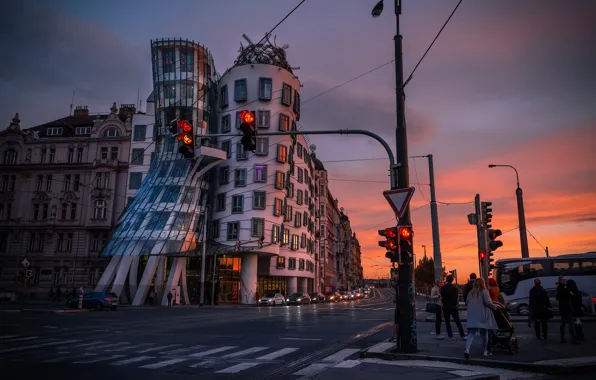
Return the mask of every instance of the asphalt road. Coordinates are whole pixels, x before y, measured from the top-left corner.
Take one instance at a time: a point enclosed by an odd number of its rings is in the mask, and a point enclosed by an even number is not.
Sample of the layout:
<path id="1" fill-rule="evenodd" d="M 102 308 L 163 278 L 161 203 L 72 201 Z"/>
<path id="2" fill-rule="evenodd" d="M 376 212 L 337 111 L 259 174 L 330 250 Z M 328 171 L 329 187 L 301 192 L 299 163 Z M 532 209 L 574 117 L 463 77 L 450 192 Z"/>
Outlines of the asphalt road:
<path id="1" fill-rule="evenodd" d="M 377 290 L 371 298 L 352 302 L 297 306 L 259 307 L 230 307 L 126 308 L 116 311 L 81 313 L 24 312 L 0 313 L 0 363 L 3 374 L 31 378 L 51 375 L 55 378 L 71 378 L 75 375 L 90 379 L 127 379 L 132 377 L 186 379 L 197 375 L 210 379 L 230 378 L 255 379 L 295 379 L 320 373 L 331 367 L 357 357 L 360 350 L 391 334 L 391 323 L 394 305 L 392 295 L 386 290 Z"/>

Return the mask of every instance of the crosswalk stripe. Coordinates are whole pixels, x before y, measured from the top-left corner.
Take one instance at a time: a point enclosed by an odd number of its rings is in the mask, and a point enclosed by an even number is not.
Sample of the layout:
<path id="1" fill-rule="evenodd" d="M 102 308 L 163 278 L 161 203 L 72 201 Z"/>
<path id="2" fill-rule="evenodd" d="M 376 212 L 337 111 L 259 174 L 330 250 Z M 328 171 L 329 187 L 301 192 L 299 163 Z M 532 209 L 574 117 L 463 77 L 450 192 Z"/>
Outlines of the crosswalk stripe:
<path id="1" fill-rule="evenodd" d="M 73 355 L 63 356 L 56 358 L 42 361 L 42 363 L 51 363 L 60 362 L 64 360 L 71 359 L 73 359 L 83 357 L 94 356 L 97 354 L 91 353 L 85 353 L 81 354 L 77 354 Z"/>
<path id="2" fill-rule="evenodd" d="M 234 365 L 215 372 L 216 373 L 237 373 L 242 371 L 256 366 L 262 363 L 240 363 L 235 365 Z"/>
<path id="3" fill-rule="evenodd" d="M 214 361 L 212 360 L 207 360 L 188 366 L 191 368 L 207 367 L 208 366 L 214 363 Z"/>
<path id="4" fill-rule="evenodd" d="M 335 368 L 352 368 L 362 363 L 361 362 L 360 360 L 345 360 L 333 366 Z"/>
<path id="5" fill-rule="evenodd" d="M 256 360 L 273 360 L 296 351 L 300 349 L 298 348 L 284 348 L 282 349 L 274 352 L 260 357 L 256 358 Z"/>
<path id="6" fill-rule="evenodd" d="M 222 358 L 233 358 L 245 355 L 262 351 L 268 349 L 268 347 L 251 347 L 253 348 L 246 349 L 235 353 L 222 356 Z"/>
<path id="7" fill-rule="evenodd" d="M 99 346 L 85 348 L 87 350 L 101 349 L 115 346 L 123 346 L 131 344 L 130 342 L 120 342 L 116 343 L 111 343 Z"/>
<path id="8" fill-rule="evenodd" d="M 122 351 L 127 350 L 138 348 L 149 345 L 151 345 L 154 343 L 142 343 L 144 344 L 130 345 L 118 348 L 110 349 L 104 351 L 108 352 L 118 352 Z"/>
<path id="9" fill-rule="evenodd" d="M 150 356 L 138 356 L 140 357 L 136 357 L 128 359 L 127 359 L 112 363 L 109 365 L 124 365 L 128 364 L 142 361 L 150 359 L 154 359 L 156 357 Z"/>
<path id="10" fill-rule="evenodd" d="M 323 359 L 322 358 L 322 362 L 335 362 L 343 360 L 350 356 L 359 351 L 359 349 L 354 349 L 346 348 L 348 349 L 343 349 Z"/>
<path id="11" fill-rule="evenodd" d="M 300 376 L 312 376 L 320 372 L 329 366 L 331 364 L 325 363 L 314 363 L 294 373 L 293 374 L 293 375 Z"/>
<path id="12" fill-rule="evenodd" d="M 101 357 L 97 359 L 88 360 L 82 361 L 76 361 L 72 363 L 76 364 L 89 364 L 94 363 L 111 360 L 120 358 L 126 356 L 124 355 L 111 355 L 113 356 L 105 357 Z"/>
<path id="13" fill-rule="evenodd" d="M 18 335 L 8 335 L 4 336 L 0 336 L 0 340 L 8 339 L 18 337 Z"/>
<path id="14" fill-rule="evenodd" d="M 213 349 L 189 355 L 189 356 L 193 358 L 202 357 L 221 352 L 230 350 L 238 347 L 236 346 L 224 346 L 217 348 Z"/>
<path id="15" fill-rule="evenodd" d="M 186 358 L 175 358 L 177 359 L 172 359 L 160 362 L 147 365 L 141 366 L 138 368 L 151 369 L 156 369 L 175 364 L 189 360 Z"/>
<path id="16" fill-rule="evenodd" d="M 79 342 L 79 340 L 71 340 L 67 341 L 62 341 L 43 343 L 35 345 L 16 347 L 8 349 L 0 350 L 0 354 L 12 352 L 22 351 L 44 347 L 50 346 L 54 346 L 63 344 Z"/>
<path id="17" fill-rule="evenodd" d="M 395 308 L 385 308 L 384 310 L 388 311 L 395 310 Z"/>
<path id="18" fill-rule="evenodd" d="M 39 339 L 39 337 L 35 336 L 31 337 L 26 337 L 14 339 L 11 339 L 3 340 L 3 343 L 14 342 L 26 341 L 31 340 Z"/>
<path id="19" fill-rule="evenodd" d="M 164 352 L 160 352 L 160 354 L 166 354 L 173 355 L 185 352 L 194 350 L 199 349 L 205 347 L 202 345 L 195 345 L 197 346 L 188 347 L 174 350 L 167 352 L 169 351 Z"/>
<path id="20" fill-rule="evenodd" d="M 58 347 L 55 349 L 59 350 L 77 348 L 79 348 L 92 346 L 104 343 L 106 342 L 100 341 L 96 341 L 98 342 L 87 343 L 71 346 L 64 346 Z"/>
<path id="21" fill-rule="evenodd" d="M 173 347 L 181 346 L 183 344 L 171 344 L 173 345 L 168 345 L 164 346 L 154 347 L 138 351 L 135 352 L 139 353 L 145 353 L 155 351 L 157 351 Z"/>

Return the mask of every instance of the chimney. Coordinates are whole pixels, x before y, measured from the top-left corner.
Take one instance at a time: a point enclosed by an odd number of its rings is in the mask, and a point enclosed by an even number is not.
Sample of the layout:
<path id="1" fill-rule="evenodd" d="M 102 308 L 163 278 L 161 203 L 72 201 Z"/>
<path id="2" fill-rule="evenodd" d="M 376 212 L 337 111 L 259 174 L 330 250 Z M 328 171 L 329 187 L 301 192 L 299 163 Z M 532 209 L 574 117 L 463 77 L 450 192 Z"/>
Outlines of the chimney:
<path id="1" fill-rule="evenodd" d="M 136 112 L 136 105 L 134 104 L 121 104 L 120 108 L 119 113 L 121 116 L 131 116 L 135 114 Z"/>
<path id="2" fill-rule="evenodd" d="M 74 115 L 72 116 L 88 116 L 89 114 L 88 106 L 76 106 L 75 110 L 74 111 Z"/>

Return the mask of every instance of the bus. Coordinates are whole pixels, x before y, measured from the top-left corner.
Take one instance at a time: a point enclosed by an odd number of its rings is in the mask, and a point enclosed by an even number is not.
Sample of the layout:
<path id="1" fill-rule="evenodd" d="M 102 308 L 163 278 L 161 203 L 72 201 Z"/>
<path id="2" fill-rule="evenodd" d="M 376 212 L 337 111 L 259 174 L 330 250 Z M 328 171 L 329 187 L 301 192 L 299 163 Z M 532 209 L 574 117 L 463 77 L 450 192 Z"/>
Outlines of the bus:
<path id="1" fill-rule="evenodd" d="M 495 276 L 504 299 L 508 305 L 509 310 L 522 314 L 529 314 L 528 299 L 530 290 L 534 285 L 534 279 L 539 278 L 552 299 L 553 299 L 559 276 L 564 275 L 569 279 L 573 279 L 576 283 L 590 307 L 586 307 L 590 313 L 596 300 L 596 251 L 580 254 L 569 254 L 552 257 L 522 258 L 513 258 L 497 260 L 495 264 Z"/>

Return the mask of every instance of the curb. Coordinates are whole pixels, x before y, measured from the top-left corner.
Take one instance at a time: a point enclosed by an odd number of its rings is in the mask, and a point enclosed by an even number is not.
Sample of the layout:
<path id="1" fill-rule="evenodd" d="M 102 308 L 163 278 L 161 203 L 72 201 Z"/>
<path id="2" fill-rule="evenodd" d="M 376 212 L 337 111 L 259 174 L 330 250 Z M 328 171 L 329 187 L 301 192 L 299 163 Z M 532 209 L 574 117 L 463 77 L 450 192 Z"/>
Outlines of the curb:
<path id="1" fill-rule="evenodd" d="M 517 371 L 522 371 L 554 375 L 569 375 L 591 373 L 596 370 L 596 362 L 585 364 L 572 364 L 568 365 L 560 364 L 549 365 L 542 362 L 540 364 L 511 361 L 503 361 L 480 359 L 470 359 L 450 357 L 419 354 L 400 354 L 387 352 L 385 353 L 377 353 L 361 352 L 361 358 L 379 358 L 385 360 L 425 360 L 443 362 L 448 362 L 465 365 L 471 365 L 512 370 Z M 483 376 L 478 379 L 484 379 Z"/>
<path id="2" fill-rule="evenodd" d="M 66 313 L 87 313 L 93 311 L 90 309 L 66 309 L 62 310 L 56 310 L 53 312 L 57 314 Z"/>
<path id="3" fill-rule="evenodd" d="M 528 321 L 528 317 L 523 317 L 525 318 L 512 318 L 511 321 L 513 323 L 527 323 Z M 590 318 L 585 318 L 581 319 L 582 323 L 591 323 L 596 322 L 596 318 L 594 318 L 588 317 Z M 424 322 L 435 322 L 436 318 L 433 316 L 429 316 L 424 319 Z M 551 322 L 561 322 L 560 318 L 553 318 L 548 321 Z M 468 318 L 460 318 L 461 323 L 462 322 L 466 322 Z"/>

